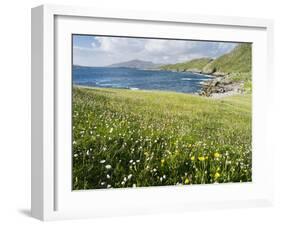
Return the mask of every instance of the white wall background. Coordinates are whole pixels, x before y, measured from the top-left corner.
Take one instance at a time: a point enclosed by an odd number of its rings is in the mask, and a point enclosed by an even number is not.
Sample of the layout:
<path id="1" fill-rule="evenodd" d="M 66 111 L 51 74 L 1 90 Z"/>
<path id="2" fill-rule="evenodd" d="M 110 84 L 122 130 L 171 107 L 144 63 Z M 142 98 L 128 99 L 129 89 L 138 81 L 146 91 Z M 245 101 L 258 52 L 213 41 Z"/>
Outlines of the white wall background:
<path id="1" fill-rule="evenodd" d="M 281 113 L 281 80 L 280 75 L 281 71 L 279 67 L 281 60 L 281 18 L 279 0 L 263 0 L 257 1 L 235 0 L 231 1 L 219 0 L 206 1 L 200 0 L 124 0 L 82 0 L 78 1 L 72 0 L 57 0 L 52 2 L 48 0 L 10 0 L 1 2 L 0 15 L 0 26 L 1 30 L 0 43 L 0 142 L 0 225 L 37 225 L 43 223 L 29 216 L 30 200 L 30 8 L 45 3 L 66 4 L 106 8 L 147 11 L 161 11 L 165 12 L 216 15 L 225 15 L 270 18 L 275 20 L 275 83 L 276 87 L 274 91 L 276 95 L 275 104 L 270 123 L 275 131 L 275 136 L 271 139 L 273 147 L 278 147 L 281 136 L 279 129 L 281 125 L 279 117 Z M 281 225 L 280 215 L 281 211 L 280 199 L 281 183 L 281 161 L 280 148 L 275 148 L 275 177 L 276 203 L 274 207 L 268 208 L 203 211 L 171 214 L 125 217 L 102 219 L 66 221 L 47 223 L 51 225 L 146 225 L 175 225 L 179 224 L 200 225 L 267 225 Z"/>

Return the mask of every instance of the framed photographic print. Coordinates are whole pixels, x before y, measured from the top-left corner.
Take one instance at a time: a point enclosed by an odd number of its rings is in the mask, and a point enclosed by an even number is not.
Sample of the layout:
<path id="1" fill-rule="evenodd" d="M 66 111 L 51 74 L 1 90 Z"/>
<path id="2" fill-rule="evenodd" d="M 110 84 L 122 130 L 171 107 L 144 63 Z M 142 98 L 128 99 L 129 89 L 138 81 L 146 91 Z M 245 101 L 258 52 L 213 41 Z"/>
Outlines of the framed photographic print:
<path id="1" fill-rule="evenodd" d="M 266 124 L 272 79 L 272 24 L 271 20 L 207 16 L 160 14 L 109 11 L 72 7 L 45 5 L 32 9 L 32 216 L 44 220 L 137 214 L 215 208 L 242 207 L 271 205 L 272 201 L 272 152 L 266 140 L 268 131 Z"/>

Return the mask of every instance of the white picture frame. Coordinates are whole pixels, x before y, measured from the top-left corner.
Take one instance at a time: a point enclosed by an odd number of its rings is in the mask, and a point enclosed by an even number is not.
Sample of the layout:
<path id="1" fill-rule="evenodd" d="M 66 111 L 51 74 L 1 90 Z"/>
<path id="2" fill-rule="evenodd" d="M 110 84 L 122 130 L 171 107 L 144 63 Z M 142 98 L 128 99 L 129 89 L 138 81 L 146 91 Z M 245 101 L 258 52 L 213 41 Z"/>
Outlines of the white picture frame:
<path id="1" fill-rule="evenodd" d="M 145 12 L 128 12 L 64 6 L 44 5 L 32 9 L 32 174 L 32 189 L 31 212 L 33 217 L 43 220 L 50 220 L 138 214 L 217 208 L 249 207 L 271 205 L 273 201 L 273 180 L 272 176 L 273 150 L 269 148 L 266 137 L 269 132 L 266 128 L 266 121 L 270 114 L 267 109 L 269 102 L 273 80 L 272 68 L 273 56 L 273 24 L 272 20 L 231 17 L 149 13 Z M 69 117 L 61 117 L 70 113 L 69 89 L 71 80 L 71 68 L 64 66 L 69 64 L 70 57 L 69 35 L 73 33 L 89 33 L 89 26 L 94 34 L 116 34 L 118 28 L 118 32 L 128 36 L 159 37 L 163 36 L 176 38 L 179 25 L 182 31 L 181 36 L 192 39 L 206 39 L 208 34 L 210 40 L 243 41 L 253 42 L 253 78 L 254 82 L 253 101 L 253 173 L 253 182 L 244 184 L 226 184 L 182 187 L 176 186 L 130 189 L 94 190 L 79 192 L 73 192 L 70 188 L 71 162 L 67 137 L 71 127 L 68 121 Z M 185 31 L 185 27 L 190 30 L 194 31 L 188 37 Z M 158 31 L 154 31 L 157 26 L 164 27 Z M 62 127 L 68 132 L 60 132 Z M 67 85 L 61 85 L 65 80 Z M 132 29 L 139 26 L 140 29 Z"/>

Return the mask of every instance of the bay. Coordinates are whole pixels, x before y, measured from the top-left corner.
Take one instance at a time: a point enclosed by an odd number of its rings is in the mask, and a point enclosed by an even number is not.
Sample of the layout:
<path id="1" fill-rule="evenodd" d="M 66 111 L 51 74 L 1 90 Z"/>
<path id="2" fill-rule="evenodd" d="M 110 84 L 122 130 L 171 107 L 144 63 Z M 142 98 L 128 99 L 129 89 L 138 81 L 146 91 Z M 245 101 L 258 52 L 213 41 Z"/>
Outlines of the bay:
<path id="1" fill-rule="evenodd" d="M 140 89 L 141 90 L 152 90 L 171 91 L 185 93 L 196 93 L 200 91 L 201 87 L 201 83 L 212 78 L 207 75 L 197 73 L 185 72 L 177 72 L 157 70 L 143 70 L 131 68 L 122 68 L 100 67 L 91 67 L 73 66 L 73 72 L 72 77 L 74 85 L 78 85 L 94 87 L 117 88 L 129 89 L 134 90 Z"/>

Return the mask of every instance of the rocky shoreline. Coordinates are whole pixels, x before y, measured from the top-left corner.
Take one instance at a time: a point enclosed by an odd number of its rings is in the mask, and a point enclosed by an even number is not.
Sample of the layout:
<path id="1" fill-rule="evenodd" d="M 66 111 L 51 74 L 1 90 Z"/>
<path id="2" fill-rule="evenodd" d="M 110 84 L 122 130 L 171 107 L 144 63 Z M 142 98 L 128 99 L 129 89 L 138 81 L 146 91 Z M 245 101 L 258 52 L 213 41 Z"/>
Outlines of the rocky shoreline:
<path id="1" fill-rule="evenodd" d="M 201 83 L 202 87 L 200 92 L 198 94 L 201 96 L 211 97 L 214 98 L 218 98 L 235 95 L 239 94 L 243 94 L 245 92 L 244 85 L 244 81 L 233 81 L 233 80 L 232 76 L 236 74 L 234 74 L 221 72 L 205 73 L 200 70 L 194 70 L 186 70 L 182 71 L 174 70 L 170 70 L 168 71 L 181 72 L 188 72 L 196 74 L 204 75 L 213 79 L 208 80 Z"/>
<path id="2" fill-rule="evenodd" d="M 202 70 L 197 69 L 175 70 L 172 69 L 167 71 L 178 72 L 188 72 L 196 74 L 204 75 L 207 77 L 213 78 L 212 79 L 205 81 L 201 83 L 202 87 L 201 91 L 198 94 L 201 96 L 211 97 L 218 98 L 226 96 L 229 96 L 237 94 L 243 94 L 244 92 L 244 82 L 242 81 L 236 81 L 234 82 L 231 77 L 232 77 L 232 74 L 218 71 L 214 72 L 210 71 L 203 72 Z"/>
<path id="3" fill-rule="evenodd" d="M 244 82 L 242 81 L 236 82 L 232 81 L 229 75 L 225 75 L 227 76 L 214 77 L 216 78 L 206 81 L 202 82 L 202 88 L 200 92 L 199 91 L 199 95 L 203 96 L 212 97 L 217 97 L 215 98 L 239 94 L 243 94 L 244 92 Z"/>

